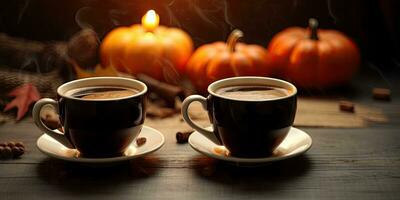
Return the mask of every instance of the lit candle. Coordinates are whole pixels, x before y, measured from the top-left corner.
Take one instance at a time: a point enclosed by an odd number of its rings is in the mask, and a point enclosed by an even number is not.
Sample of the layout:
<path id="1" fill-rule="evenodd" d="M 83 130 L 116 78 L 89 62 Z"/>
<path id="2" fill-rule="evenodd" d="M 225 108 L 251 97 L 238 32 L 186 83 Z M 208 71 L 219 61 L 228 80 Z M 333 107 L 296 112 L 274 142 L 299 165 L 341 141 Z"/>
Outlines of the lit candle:
<path id="1" fill-rule="evenodd" d="M 154 10 L 150 10 L 142 17 L 141 22 L 146 31 L 151 32 L 157 28 L 159 24 L 159 16 Z"/>

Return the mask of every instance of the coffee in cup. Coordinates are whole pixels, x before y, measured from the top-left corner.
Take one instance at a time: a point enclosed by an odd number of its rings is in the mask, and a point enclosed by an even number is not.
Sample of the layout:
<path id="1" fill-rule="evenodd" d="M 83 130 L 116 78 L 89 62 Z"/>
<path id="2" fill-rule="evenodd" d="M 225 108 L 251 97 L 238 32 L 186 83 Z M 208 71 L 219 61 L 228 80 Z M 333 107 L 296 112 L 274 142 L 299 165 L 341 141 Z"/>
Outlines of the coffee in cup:
<path id="1" fill-rule="evenodd" d="M 100 86 L 96 86 L 94 87 L 89 87 L 79 88 L 71 90 L 66 93 L 67 96 L 71 96 L 76 98 L 89 99 L 109 99 L 120 98 L 134 95 L 135 94 L 139 93 L 139 91 L 135 89 L 131 88 L 123 87 Z"/>
<path id="2" fill-rule="evenodd" d="M 290 91 L 284 88 L 274 86 L 264 85 L 245 85 L 241 86 L 232 86 L 220 88 L 214 92 L 222 96 L 240 100 L 267 100 L 282 97 L 290 95 Z"/>
<path id="3" fill-rule="evenodd" d="M 209 85 L 208 89 L 209 95 L 207 98 L 197 95 L 193 95 L 186 98 L 182 105 L 182 112 L 184 120 L 194 129 L 205 136 L 216 144 L 223 145 L 229 150 L 232 156 L 247 158 L 257 158 L 271 155 L 273 151 L 284 139 L 293 124 L 296 111 L 296 97 L 297 91 L 295 86 L 285 81 L 277 79 L 262 77 L 235 77 L 217 81 Z M 199 101 L 208 112 L 213 126 L 213 131 L 202 128 L 191 120 L 188 114 L 188 106 L 194 101 Z"/>
<path id="4" fill-rule="evenodd" d="M 127 78 L 111 77 L 96 77 L 76 80 L 61 85 L 57 90 L 57 101 L 47 98 L 42 99 L 37 102 L 33 109 L 33 117 L 36 124 L 39 128 L 58 141 L 68 147 L 77 149 L 80 153 L 82 157 L 110 157 L 121 156 L 129 145 L 140 132 L 145 118 L 145 95 L 147 91 L 146 85 L 139 81 Z M 57 110 L 64 130 L 64 134 L 58 133 L 48 128 L 40 119 L 40 114 L 42 107 L 49 104 Z"/>

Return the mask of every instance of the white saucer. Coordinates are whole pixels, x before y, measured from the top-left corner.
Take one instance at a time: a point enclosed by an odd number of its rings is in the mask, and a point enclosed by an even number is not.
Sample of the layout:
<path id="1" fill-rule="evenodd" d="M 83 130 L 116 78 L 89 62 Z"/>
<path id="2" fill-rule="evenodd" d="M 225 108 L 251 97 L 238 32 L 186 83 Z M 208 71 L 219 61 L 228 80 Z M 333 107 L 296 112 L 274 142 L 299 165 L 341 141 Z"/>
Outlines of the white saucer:
<path id="1" fill-rule="evenodd" d="M 163 134 L 156 130 L 144 125 L 138 137 L 146 137 L 146 142 L 142 146 L 138 147 L 136 144 L 136 140 L 133 141 L 125 152 L 123 156 L 107 158 L 83 158 L 78 156 L 79 152 L 75 149 L 71 149 L 66 147 L 46 134 L 43 134 L 37 141 L 37 146 L 40 151 L 49 156 L 55 158 L 67 161 L 83 163 L 91 164 L 92 163 L 108 163 L 129 160 L 143 156 L 153 152 L 161 148 L 165 141 Z"/>
<path id="2" fill-rule="evenodd" d="M 198 152 L 210 157 L 221 160 L 232 162 L 248 164 L 258 164 L 267 163 L 275 161 L 282 160 L 297 156 L 301 154 L 306 152 L 312 145 L 312 140 L 310 136 L 305 132 L 297 128 L 291 127 L 290 131 L 284 140 L 274 151 L 272 156 L 260 158 L 242 158 L 230 156 L 221 152 L 227 151 L 224 146 L 220 146 L 215 144 L 208 139 L 204 136 L 196 131 L 191 134 L 188 140 L 191 147 Z M 220 150 L 220 154 L 215 151 L 216 149 Z M 210 127 L 207 129 L 212 130 L 212 128 Z"/>

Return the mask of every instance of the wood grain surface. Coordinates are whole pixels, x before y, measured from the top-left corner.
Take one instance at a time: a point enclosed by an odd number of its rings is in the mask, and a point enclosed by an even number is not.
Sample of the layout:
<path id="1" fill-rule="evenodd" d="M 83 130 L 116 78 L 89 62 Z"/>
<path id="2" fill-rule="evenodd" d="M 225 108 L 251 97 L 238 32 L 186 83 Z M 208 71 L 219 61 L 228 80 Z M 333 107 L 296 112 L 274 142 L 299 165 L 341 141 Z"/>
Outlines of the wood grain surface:
<path id="1" fill-rule="evenodd" d="M 192 150 L 188 144 L 177 144 L 175 140 L 175 132 L 182 127 L 169 127 L 167 121 L 154 123 L 166 125 L 157 127 L 166 137 L 166 143 L 163 148 L 151 155 L 113 166 L 106 166 L 98 168 L 68 163 L 50 158 L 39 152 L 35 145 L 36 140 L 41 134 L 29 119 L 20 123 L 3 125 L 0 129 L 0 140 L 21 140 L 27 145 L 27 152 L 20 159 L 0 161 L 0 199 L 70 199 L 74 198 L 99 199 L 180 199 L 188 198 L 195 199 L 262 199 L 275 198 L 292 199 L 397 199 L 400 193 L 400 136 L 398 127 L 385 128 L 377 127 L 366 129 L 302 129 L 310 134 L 314 141 L 312 149 L 304 155 L 296 158 L 259 167 L 241 167 L 234 163 L 227 163 L 208 158 Z"/>
<path id="2" fill-rule="evenodd" d="M 156 128 L 164 134 L 167 142 L 159 151 L 144 157 L 112 166 L 94 167 L 74 164 L 53 159 L 39 152 L 35 145 L 37 139 L 42 134 L 34 125 L 30 117 L 18 123 L 7 123 L 0 126 L 0 141 L 14 140 L 23 141 L 26 145 L 27 151 L 20 159 L 10 160 L 0 160 L 0 199 L 97 199 L 254 199 L 400 199 L 400 126 L 399 93 L 395 91 L 391 102 L 376 102 L 371 99 L 368 92 L 361 91 L 354 99 L 366 105 L 377 105 L 388 118 L 388 123 L 372 124 L 367 128 L 301 128 L 313 138 L 313 146 L 308 152 L 301 156 L 291 159 L 257 167 L 245 167 L 212 159 L 197 153 L 187 144 L 177 144 L 175 140 L 175 132 L 189 128 L 186 124 L 180 120 L 180 116 L 163 119 L 146 119 L 146 125 Z M 208 125 L 205 120 L 202 125 Z"/>

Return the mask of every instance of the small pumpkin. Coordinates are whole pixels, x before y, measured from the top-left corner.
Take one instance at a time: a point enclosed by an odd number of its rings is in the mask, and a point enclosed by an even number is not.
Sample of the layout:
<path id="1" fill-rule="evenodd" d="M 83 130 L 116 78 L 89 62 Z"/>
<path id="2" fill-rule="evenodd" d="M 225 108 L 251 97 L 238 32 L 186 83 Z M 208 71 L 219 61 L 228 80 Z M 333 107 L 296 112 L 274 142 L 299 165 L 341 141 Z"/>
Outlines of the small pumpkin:
<path id="1" fill-rule="evenodd" d="M 269 57 L 267 50 L 261 46 L 257 45 L 249 45 L 242 43 L 238 43 L 239 38 L 243 37 L 242 31 L 238 30 L 234 30 L 228 37 L 227 43 L 221 42 L 216 42 L 199 47 L 193 54 L 187 64 L 187 75 L 199 93 L 205 93 L 209 84 L 217 80 L 235 76 L 268 76 L 272 75 L 275 66 Z"/>
<path id="2" fill-rule="evenodd" d="M 356 72 L 359 67 L 360 61 L 360 54 L 358 49 L 354 42 L 342 33 L 335 30 L 328 30 L 318 29 L 318 21 L 315 19 L 309 19 L 309 29 L 297 27 L 288 28 L 277 34 L 271 41 L 268 48 L 272 58 L 279 66 L 282 74 L 285 78 L 293 82 L 300 87 L 310 89 L 322 89 L 341 85 L 349 81 Z"/>
<path id="3" fill-rule="evenodd" d="M 159 18 L 157 14 L 153 11 L 149 11 L 142 19 L 142 25 L 134 25 L 130 27 L 119 27 L 110 32 L 104 39 L 100 48 L 100 54 L 102 65 L 107 66 L 114 66 L 118 71 L 127 72 L 133 75 L 143 73 L 159 80 L 165 80 L 165 75 L 170 72 L 183 74 L 185 70 L 185 65 L 193 50 L 193 44 L 189 35 L 180 29 L 174 28 L 169 28 L 162 26 L 158 26 Z"/>

